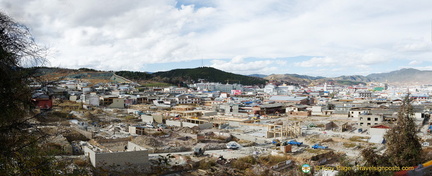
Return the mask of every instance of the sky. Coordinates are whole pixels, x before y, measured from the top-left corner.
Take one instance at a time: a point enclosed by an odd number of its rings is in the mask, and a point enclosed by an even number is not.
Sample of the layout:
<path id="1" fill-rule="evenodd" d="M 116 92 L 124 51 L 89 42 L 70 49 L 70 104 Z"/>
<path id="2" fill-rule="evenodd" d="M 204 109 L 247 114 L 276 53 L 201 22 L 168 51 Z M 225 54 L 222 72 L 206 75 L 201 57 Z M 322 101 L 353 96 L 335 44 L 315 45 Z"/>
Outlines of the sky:
<path id="1" fill-rule="evenodd" d="M 69 68 L 91 68 L 99 70 L 121 70 L 155 72 L 181 68 L 192 68 L 207 66 L 238 74 L 295 74 L 331 77 L 345 75 L 364 75 L 388 72 L 404 68 L 414 68 L 422 70 L 432 70 L 432 0 L 418 0 L 414 1 L 398 0 L 361 1 L 355 0 L 173 0 L 129 0 L 125 1 L 113 0 L 0 0 L 0 10 L 19 22 L 27 26 L 38 44 L 48 49 L 46 66 Z"/>

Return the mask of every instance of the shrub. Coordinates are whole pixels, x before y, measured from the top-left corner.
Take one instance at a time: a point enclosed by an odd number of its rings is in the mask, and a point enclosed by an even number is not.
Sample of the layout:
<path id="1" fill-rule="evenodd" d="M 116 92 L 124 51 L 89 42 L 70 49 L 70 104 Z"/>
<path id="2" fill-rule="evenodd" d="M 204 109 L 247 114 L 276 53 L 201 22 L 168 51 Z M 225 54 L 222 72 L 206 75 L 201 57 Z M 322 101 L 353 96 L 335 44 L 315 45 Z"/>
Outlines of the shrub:
<path id="1" fill-rule="evenodd" d="M 263 156 L 259 157 L 260 164 L 261 163 L 268 165 L 273 165 L 283 161 L 286 161 L 287 160 L 287 156 L 275 155 L 265 155 L 267 156 Z"/>
<path id="2" fill-rule="evenodd" d="M 343 146 L 347 148 L 351 148 L 356 146 L 356 144 L 354 143 L 343 143 Z"/>
<path id="3" fill-rule="evenodd" d="M 214 166 L 216 166 L 216 161 L 214 160 L 201 160 L 200 162 L 199 160 L 199 164 L 198 168 L 201 169 L 205 169 L 203 170 L 209 169 Z"/>
<path id="4" fill-rule="evenodd" d="M 368 137 L 354 136 L 353 136 L 349 138 L 350 141 L 357 142 L 366 142 L 362 139 L 368 139 Z"/>
<path id="5" fill-rule="evenodd" d="M 74 164 L 80 167 L 83 167 L 88 165 L 88 162 L 86 160 L 80 159 L 76 159 L 72 162 L 74 162 Z"/>
<path id="6" fill-rule="evenodd" d="M 154 133 L 151 135 L 156 137 L 159 136 L 162 136 L 168 134 L 163 131 L 158 131 Z"/>
<path id="7" fill-rule="evenodd" d="M 239 158 L 231 163 L 231 166 L 234 168 L 241 169 L 239 170 L 244 170 L 248 168 L 252 167 L 252 165 L 257 163 L 257 160 L 252 156 L 247 156 Z"/>

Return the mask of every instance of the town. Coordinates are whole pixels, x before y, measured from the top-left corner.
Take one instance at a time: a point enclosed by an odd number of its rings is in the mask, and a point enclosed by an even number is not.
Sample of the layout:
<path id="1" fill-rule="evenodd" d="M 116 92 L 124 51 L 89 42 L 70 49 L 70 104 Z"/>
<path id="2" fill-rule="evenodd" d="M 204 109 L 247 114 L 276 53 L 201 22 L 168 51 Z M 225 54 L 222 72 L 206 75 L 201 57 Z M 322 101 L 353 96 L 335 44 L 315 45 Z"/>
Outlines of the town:
<path id="1" fill-rule="evenodd" d="M 0 1 L 0 175 L 59 175 L 120 176 L 127 175 L 162 176 L 351 176 L 432 176 L 432 92 L 431 1 L 312 1 L 292 0 L 288 1 L 170 0 L 146 1 L 136 0 L 128 1 L 102 0 L 80 1 L 33 0 L 29 1 Z"/>
<path id="2" fill-rule="evenodd" d="M 310 172 L 316 175 L 335 175 L 363 162 L 361 151 L 366 148 L 373 148 L 376 153 L 382 153 L 386 150 L 384 137 L 387 131 L 395 126 L 398 116 L 398 111 L 405 97 L 409 95 L 413 108 L 413 117 L 423 149 L 427 152 L 427 157 L 432 158 L 430 127 L 429 121 L 432 104 L 431 99 L 432 85 L 404 86 L 397 86 L 386 83 L 371 83 L 355 85 L 337 85 L 330 82 L 309 86 L 285 83 L 271 79 L 264 86 L 252 86 L 237 84 L 207 82 L 204 78 L 197 83 L 188 84 L 187 87 L 169 86 L 159 87 L 144 87 L 137 83 L 124 77 L 111 73 L 110 79 L 100 82 L 70 78 L 49 82 L 34 82 L 31 86 L 34 92 L 32 98 L 40 113 L 34 122 L 40 128 L 52 135 L 46 145 L 57 152 L 56 156 L 62 160 L 72 161 L 68 168 L 70 173 L 81 171 L 97 174 L 110 173 L 156 175 L 214 175 L 220 173 L 230 173 L 234 175 L 258 175 L 266 173 L 272 175 L 299 175 Z M 298 169 L 307 163 L 312 169 L 307 171 Z"/>

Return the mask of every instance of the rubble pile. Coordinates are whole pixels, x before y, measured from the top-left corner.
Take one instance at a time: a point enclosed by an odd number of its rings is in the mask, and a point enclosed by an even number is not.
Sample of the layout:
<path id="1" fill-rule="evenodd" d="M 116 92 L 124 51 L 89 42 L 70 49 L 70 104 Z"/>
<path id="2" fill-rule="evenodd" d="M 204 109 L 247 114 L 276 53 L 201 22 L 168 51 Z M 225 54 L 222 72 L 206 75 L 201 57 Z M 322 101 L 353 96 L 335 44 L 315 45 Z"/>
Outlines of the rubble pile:
<path id="1" fill-rule="evenodd" d="M 133 139 L 132 140 L 133 143 L 140 145 L 144 145 L 152 147 L 161 147 L 165 146 L 164 143 L 157 139 L 153 137 L 145 136 L 139 136 Z"/>
<path id="2" fill-rule="evenodd" d="M 197 134 L 199 132 L 199 128 L 197 127 L 190 128 L 188 127 L 174 127 L 174 129 L 173 130 L 178 133 L 182 133 Z"/>

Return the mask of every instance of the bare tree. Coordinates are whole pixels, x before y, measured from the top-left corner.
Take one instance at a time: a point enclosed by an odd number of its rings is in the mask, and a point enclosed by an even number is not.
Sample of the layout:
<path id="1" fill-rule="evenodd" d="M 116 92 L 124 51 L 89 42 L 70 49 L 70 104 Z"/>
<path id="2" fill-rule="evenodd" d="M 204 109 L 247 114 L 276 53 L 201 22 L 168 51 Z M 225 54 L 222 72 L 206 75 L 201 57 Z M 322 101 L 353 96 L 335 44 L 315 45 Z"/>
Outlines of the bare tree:
<path id="1" fill-rule="evenodd" d="M 51 160 L 40 150 L 38 142 L 45 136 L 33 129 L 28 121 L 33 117 L 32 111 L 33 105 L 31 101 L 31 90 L 28 84 L 30 82 L 32 74 L 30 70 L 22 67 L 24 66 L 37 65 L 45 61 L 41 56 L 44 50 L 37 46 L 34 40 L 31 36 L 28 28 L 23 25 L 16 22 L 6 15 L 0 12 L 0 145 L 0 150 L 1 154 L 0 159 L 0 171 L 2 175 L 52 175 L 52 169 Z"/>

